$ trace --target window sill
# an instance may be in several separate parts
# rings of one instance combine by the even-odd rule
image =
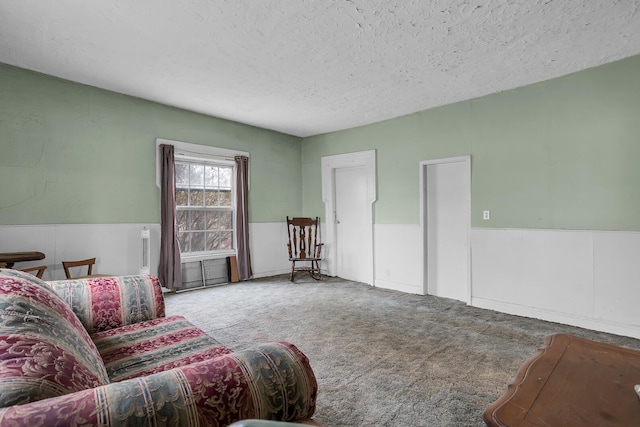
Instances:
[[[207,252],[196,254],[189,254],[181,255],[181,262],[193,262],[214,259],[219,259],[226,258],[230,256],[235,256],[237,252],[233,251],[226,251],[224,252],[217,252],[215,253],[211,252]]]

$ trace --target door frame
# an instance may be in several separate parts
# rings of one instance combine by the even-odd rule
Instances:
[[[419,163],[420,179],[420,214],[421,244],[423,267],[421,272],[422,276],[423,294],[428,296],[429,292],[428,257],[428,237],[429,239],[428,226],[425,217],[427,213],[427,204],[429,199],[428,188],[426,184],[427,170],[429,166],[453,163],[466,163],[469,176],[468,190],[466,208],[466,250],[467,266],[466,303],[471,304],[472,293],[471,280],[471,245],[470,241],[471,229],[471,155],[460,156],[422,161]]]
[[[376,200],[377,193],[376,184],[376,149],[358,152],[321,157],[322,191],[322,198],[325,205],[325,219],[326,233],[324,237],[324,252],[327,265],[327,275],[336,276],[337,258],[336,244],[337,238],[336,215],[335,170],[345,168],[364,167],[367,181],[367,202],[372,206],[368,211],[368,218],[365,219],[369,225],[371,246],[370,251],[372,269],[371,274],[373,286],[375,282],[373,222],[373,204]]]

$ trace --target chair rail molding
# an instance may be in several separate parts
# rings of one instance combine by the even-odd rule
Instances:
[[[327,232],[323,237],[325,245],[325,257],[328,275],[335,276],[337,268],[337,254],[335,245],[336,239],[336,208],[335,175],[335,169],[362,167],[366,169],[367,183],[367,201],[371,206],[367,220],[370,225],[371,257],[374,268],[371,273],[375,280],[374,250],[373,237],[373,204],[376,200],[376,150],[365,151],[325,156],[321,157],[322,189],[322,198],[325,205],[325,221]]]

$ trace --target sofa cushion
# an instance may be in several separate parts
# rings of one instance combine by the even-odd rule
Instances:
[[[130,275],[132,276],[102,277],[55,281],[46,282],[72,309],[90,334],[98,332],[165,316],[165,309],[161,286],[157,278],[150,275]]]
[[[108,376],[97,349],[77,317],[64,301],[41,280],[30,274],[14,270],[0,269],[0,407],[21,404],[95,387],[109,383]]]
[[[219,343],[189,322],[183,316],[173,316],[143,322],[93,334],[92,337],[103,359],[110,380],[114,382],[155,373],[228,354],[230,350]]]
[[[306,356],[292,344],[284,342],[275,342],[258,345],[246,350],[235,352],[219,357],[204,364],[194,364],[179,368],[191,386],[191,392],[205,420],[211,420],[218,425],[227,425],[238,420],[251,418],[294,421],[311,418],[314,413],[317,395],[317,381]]]
[[[317,384],[307,358],[290,343],[272,343],[226,355],[143,377],[113,383],[93,389],[36,402],[0,409],[0,426],[31,427],[43,425],[74,426],[201,426],[222,427],[242,419],[255,418],[292,421],[311,418],[315,410],[317,391]]]

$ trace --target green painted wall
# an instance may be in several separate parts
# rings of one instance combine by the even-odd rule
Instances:
[[[636,166],[640,149],[640,55],[564,77],[367,126],[303,139],[197,114],[0,64],[0,225],[33,224],[159,222],[159,192],[155,185],[155,141],[156,137],[248,151],[252,158],[250,206],[251,222],[280,221],[287,215],[323,216],[320,162],[321,156],[376,149],[378,157],[378,200],[375,205],[376,223],[414,224],[419,222],[419,161],[472,154],[472,227],[627,230],[640,232],[640,168]],[[482,210],[492,210],[492,220],[482,221]]]
[[[321,200],[320,161],[322,156],[372,149],[377,149],[378,197],[375,207],[375,223],[419,224],[419,161],[470,154],[472,158],[472,227],[619,230],[640,231],[640,77],[640,55],[631,58],[548,81],[387,121],[349,130],[303,139],[303,213],[308,216],[324,215],[324,206]],[[492,220],[482,221],[482,210],[492,210]]]
[[[161,138],[246,151],[251,154],[250,222],[282,221],[286,215],[300,215],[302,208],[301,147],[299,138],[190,112],[78,84],[17,68],[0,64],[0,215],[0,225],[27,224],[100,223],[160,223],[159,192],[155,184],[155,138]]]

